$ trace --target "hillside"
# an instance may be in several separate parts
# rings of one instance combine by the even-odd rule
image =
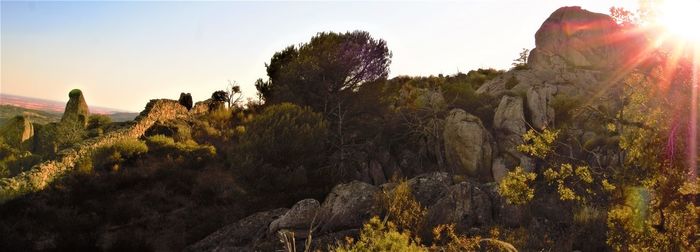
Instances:
[[[23,115],[27,116],[31,121],[40,124],[46,124],[52,122],[56,122],[60,120],[61,114],[59,113],[30,109],[9,105],[0,105],[0,124],[4,124],[6,122],[11,118],[16,116]]]
[[[26,112],[32,113],[33,116],[36,116],[36,123],[44,124],[57,121],[63,112],[65,106],[64,102],[53,101],[47,100],[14,95],[0,94],[0,113],[0,121],[3,121]],[[92,113],[108,115],[114,122],[120,122],[133,120],[138,113],[127,112],[115,109],[96,106],[91,106],[90,108]]]
[[[384,40],[363,31],[319,32],[307,42],[279,49],[265,65],[267,76],[255,82],[259,99],[242,103],[240,86],[214,92],[208,100],[194,102],[188,92],[175,99],[152,99],[133,120],[118,122],[92,112],[81,89],[71,90],[62,115],[44,125],[32,124],[33,114],[12,117],[1,130],[0,162],[0,251],[507,251],[697,251],[700,247],[700,183],[697,178],[697,119],[691,55],[659,42],[654,32],[645,33],[621,19],[575,7],[561,7],[544,20],[534,36],[536,48],[524,51],[509,70],[481,69],[447,75],[388,78],[393,55]]]

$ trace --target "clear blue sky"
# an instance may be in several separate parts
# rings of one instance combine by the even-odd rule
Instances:
[[[82,88],[89,104],[140,112],[150,98],[177,98],[182,91],[192,93],[196,101],[208,98],[213,91],[225,88],[229,80],[238,82],[247,96],[255,96],[253,81],[266,75],[264,65],[274,53],[289,45],[308,41],[318,31],[367,30],[373,37],[385,39],[394,56],[390,76],[453,74],[459,71],[488,67],[506,69],[522,49],[534,47],[534,33],[551,12],[562,6],[577,5],[592,11],[607,13],[612,4],[636,9],[636,1],[477,1],[455,2],[149,2],[1,2],[0,93],[66,101],[69,89]]]

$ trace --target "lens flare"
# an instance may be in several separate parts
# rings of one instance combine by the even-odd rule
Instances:
[[[667,0],[659,2],[656,17],[656,22],[666,30],[674,37],[691,43],[700,46],[700,30],[698,27],[700,24],[700,0]]]

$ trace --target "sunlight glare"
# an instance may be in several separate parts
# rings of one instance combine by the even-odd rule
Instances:
[[[660,2],[660,8],[656,11],[658,11],[657,21],[659,25],[663,26],[666,30],[674,36],[684,40],[691,41],[696,45],[700,45],[700,31],[698,27],[700,24],[700,0],[667,0]]]

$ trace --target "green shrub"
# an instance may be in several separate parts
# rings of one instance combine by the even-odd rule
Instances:
[[[560,94],[553,97],[550,103],[550,107],[554,108],[555,114],[555,118],[558,123],[566,123],[572,120],[572,111],[578,107],[581,103],[578,98]]]
[[[107,146],[102,146],[96,149],[93,154],[93,165],[98,168],[112,170],[114,171],[119,170],[120,166],[125,163],[131,163],[137,159],[141,155],[148,152],[148,147],[144,142],[134,139],[124,139]]]
[[[284,103],[268,107],[265,111],[251,120],[247,125],[233,154],[236,164],[240,165],[240,173],[263,188],[274,189],[282,189],[290,185],[290,175],[295,171],[302,171],[302,175],[317,174],[325,172],[319,169],[323,161],[327,131],[327,126],[320,114],[290,103]]]
[[[201,145],[192,140],[188,140],[183,142],[176,142],[173,138],[162,135],[154,135],[146,138],[146,144],[149,150],[149,154],[163,156],[186,163],[190,166],[193,166],[216,156],[216,149],[210,145]]]
[[[103,128],[108,125],[112,123],[112,122],[111,118],[105,115],[95,114],[89,115],[87,127],[88,130],[93,129]]]

